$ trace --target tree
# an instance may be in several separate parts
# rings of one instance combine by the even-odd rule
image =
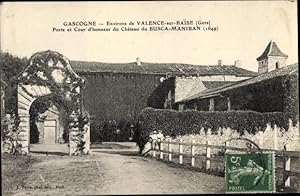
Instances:
[[[0,51],[0,61],[1,79],[3,80],[7,83],[10,84],[10,80],[21,73],[27,66],[28,64],[28,59],[25,57],[21,58],[5,52]]]
[[[6,112],[14,110],[11,108],[11,103],[13,103],[15,99],[13,95],[13,89],[11,83],[12,78],[13,78],[18,75],[25,69],[28,64],[28,59],[26,58],[20,58],[16,56],[14,56],[6,52],[2,52],[0,49],[0,66],[1,88],[1,105],[4,98],[5,102],[10,103],[10,104],[4,104],[5,108],[1,108],[1,144],[2,142],[3,137],[7,135],[4,131],[5,118],[4,117]],[[14,133],[13,135],[10,135],[10,137],[14,137]],[[5,87],[1,85],[5,84]],[[9,100],[9,102],[6,101]],[[3,107],[2,104],[1,107]]]

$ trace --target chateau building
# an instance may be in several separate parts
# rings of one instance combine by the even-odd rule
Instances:
[[[288,113],[292,119],[298,114],[298,63],[286,65],[286,60],[288,56],[281,51],[275,42],[270,41],[262,55],[257,58],[258,64],[258,75],[254,77],[245,80],[227,84],[223,86],[207,89],[178,101],[174,104],[178,104],[180,109],[195,109],[205,111],[215,111],[238,110],[251,110],[261,112],[281,112]]]
[[[297,64],[286,66],[287,55],[280,51],[276,43],[271,41],[267,46],[262,55],[257,58],[258,64],[258,73],[241,68],[240,61],[236,61],[230,65],[226,65],[219,59],[215,65],[195,65],[179,63],[154,63],[144,62],[138,57],[135,62],[127,63],[109,63],[78,61],[70,61],[70,66],[54,69],[58,75],[61,69],[77,78],[85,78],[85,85],[78,92],[83,102],[82,110],[88,112],[90,119],[90,134],[91,142],[102,141],[112,141],[116,130],[122,130],[119,139],[126,140],[130,137],[131,130],[140,112],[147,107],[182,110],[191,109],[211,111],[226,110],[252,110],[261,112],[270,111],[290,111],[292,107],[286,108],[285,103],[288,98],[281,96],[290,94],[285,93],[285,87],[280,86],[274,82],[285,76],[299,77],[296,73]],[[8,94],[13,98],[5,100],[4,104],[11,111],[27,108],[28,116],[26,120],[30,119],[30,142],[37,143],[54,144],[64,142],[68,136],[66,131],[68,124],[64,121],[66,112],[59,104],[45,101],[56,97],[49,97],[49,90],[31,85]],[[43,97],[38,101],[31,102],[34,96]],[[64,76],[56,83],[60,85],[60,80],[69,79]],[[34,77],[45,77],[36,73]],[[280,84],[284,83],[286,79],[280,79]]]
[[[80,76],[85,78],[87,82],[83,92],[84,106],[91,116],[91,138],[93,142],[93,137],[101,137],[105,140],[108,136],[98,136],[96,132],[105,131],[103,127],[107,127],[110,122],[115,126],[120,128],[132,125],[140,112],[147,107],[166,108],[166,99],[174,100],[182,99],[188,95],[188,93],[181,93],[181,89],[186,89],[191,93],[198,93],[203,87],[194,87],[206,80],[205,87],[226,84],[230,82],[242,80],[253,77],[257,73],[240,68],[237,60],[234,65],[223,65],[222,60],[215,65],[197,65],[173,63],[154,63],[142,62],[140,58],[136,58],[136,62],[128,63],[108,63],[75,61],[71,61],[71,65],[74,71]],[[165,88],[164,85],[170,83],[169,81],[176,81]]]

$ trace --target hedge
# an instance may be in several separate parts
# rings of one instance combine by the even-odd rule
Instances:
[[[174,136],[190,134],[198,134],[203,127],[206,133],[207,129],[211,129],[212,133],[217,133],[218,128],[230,128],[239,132],[242,136],[246,130],[249,134],[254,134],[259,131],[264,131],[269,123],[272,127],[276,126],[287,130],[289,125],[289,120],[288,115],[280,112],[265,113],[261,113],[253,111],[218,111],[212,112],[204,111],[186,110],[181,112],[173,110],[146,108],[140,114],[138,118],[137,128],[135,134],[136,141],[141,150],[141,152],[148,139],[149,133],[155,130],[161,130],[164,135],[172,135]]]
[[[131,121],[126,121],[126,119],[121,119],[118,124],[116,120],[108,121],[95,121],[91,123],[91,133],[91,142],[93,143],[110,142],[114,141],[121,142],[125,142],[129,141],[129,137],[132,137],[131,132],[131,127],[134,123]],[[117,134],[117,133],[117,129],[119,129],[121,133]]]

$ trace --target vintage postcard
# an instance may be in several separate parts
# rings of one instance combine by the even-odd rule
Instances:
[[[291,0],[273,1],[169,1],[83,2],[1,2],[0,7],[0,17],[1,119],[1,141],[2,195],[120,195],[152,194],[259,193],[300,192],[300,149],[298,79],[298,38],[297,1]]]

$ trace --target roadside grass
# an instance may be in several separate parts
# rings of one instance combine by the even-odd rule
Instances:
[[[1,154],[2,176],[2,195],[9,195],[18,187],[24,186],[28,173],[27,171],[33,164],[37,162],[38,161],[34,158],[29,156],[19,156],[11,155],[4,153]]]

